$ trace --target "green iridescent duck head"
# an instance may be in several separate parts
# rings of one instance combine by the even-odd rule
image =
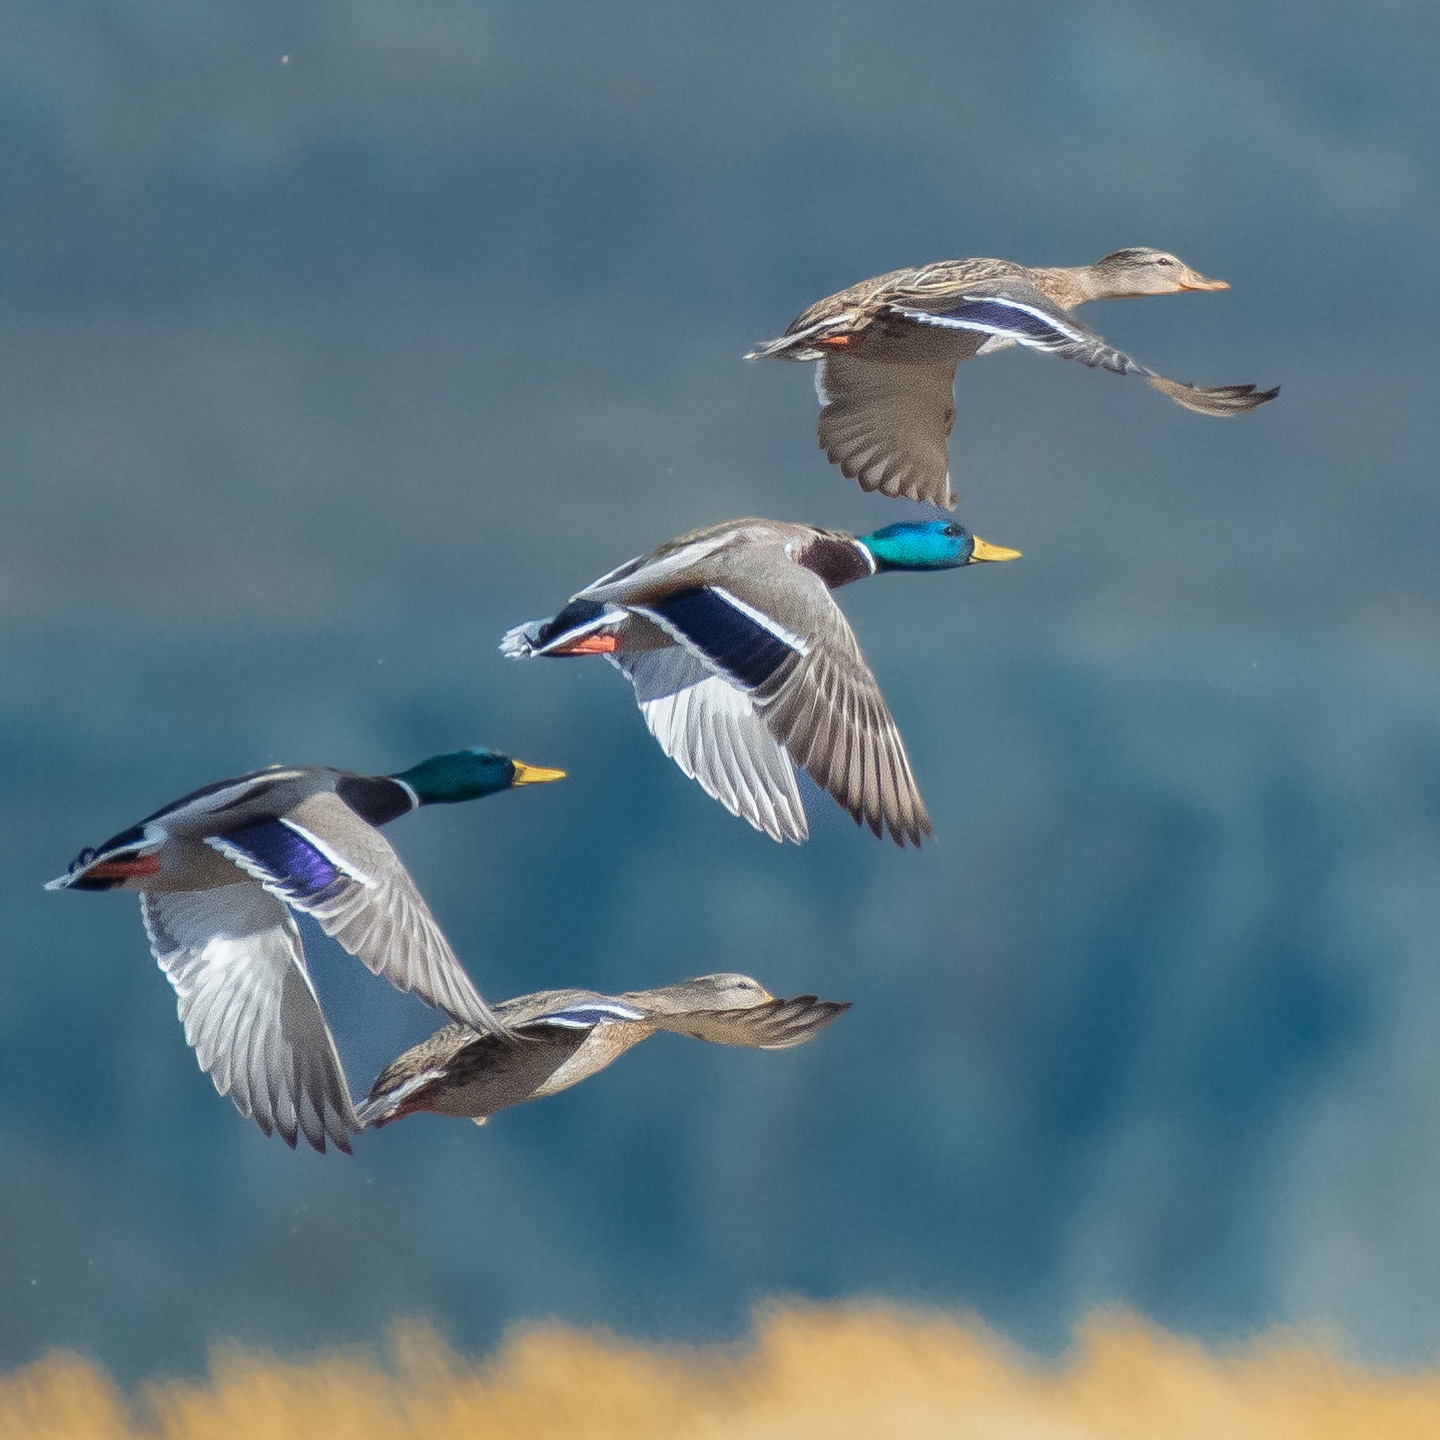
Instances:
[[[502,753],[482,748],[472,748],[433,757],[391,777],[413,790],[419,804],[456,803],[492,795],[511,788],[558,780],[566,776],[563,770],[529,765]]]
[[[956,521],[935,520],[924,522],[899,522],[856,539],[875,559],[877,571],[896,570],[925,571],[955,568],[983,561],[1008,561],[1019,557],[1020,551],[994,545],[974,535]]]

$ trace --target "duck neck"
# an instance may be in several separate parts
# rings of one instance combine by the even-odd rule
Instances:
[[[878,559],[862,540],[851,536],[824,532],[811,541],[796,557],[799,563],[820,577],[831,590],[875,574],[881,565]]]
[[[403,781],[391,776],[366,776],[346,774],[335,784],[338,796],[349,808],[371,825],[380,826],[418,807],[422,802],[413,788]]]
[[[1030,270],[1030,279],[1045,296],[1068,311],[1088,301],[1107,298],[1105,289],[1093,265],[1076,267],[1036,267]]]

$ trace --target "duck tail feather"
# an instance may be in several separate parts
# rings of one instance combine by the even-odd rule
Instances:
[[[541,620],[534,620],[514,627],[505,633],[500,643],[499,648],[502,654],[511,659],[521,659],[534,656],[538,631],[545,622]]]

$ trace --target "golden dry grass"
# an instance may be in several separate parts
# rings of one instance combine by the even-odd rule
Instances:
[[[1281,1332],[1222,1355],[1126,1316],[1099,1316],[1084,1327],[1069,1355],[1053,1365],[1035,1364],[976,1323],[877,1306],[775,1308],[762,1313],[751,1346],[695,1351],[634,1344],[562,1327],[533,1327],[516,1334],[492,1360],[476,1363],[458,1356],[425,1324],[397,1326],[385,1360],[359,1352],[288,1361],[232,1350],[217,1351],[208,1381],[149,1384],[127,1397],[103,1373],[74,1355],[53,1354],[0,1381],[0,1435],[14,1440],[299,1440],[331,1436],[354,1440],[470,1435],[518,1440],[652,1440],[843,1440],[847,1437],[970,1440],[1354,1440],[1433,1440],[1440,1435],[1440,1371],[1376,1372],[1340,1358],[1332,1348]]]

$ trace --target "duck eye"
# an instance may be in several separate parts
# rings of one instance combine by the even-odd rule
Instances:
[[[1173,266],[1178,263],[1172,257],[1166,256],[1159,256],[1156,261],[1157,264],[1163,266]]]
[[[962,534],[963,530],[961,526],[953,522],[945,525],[943,532],[946,536],[956,537]]]

